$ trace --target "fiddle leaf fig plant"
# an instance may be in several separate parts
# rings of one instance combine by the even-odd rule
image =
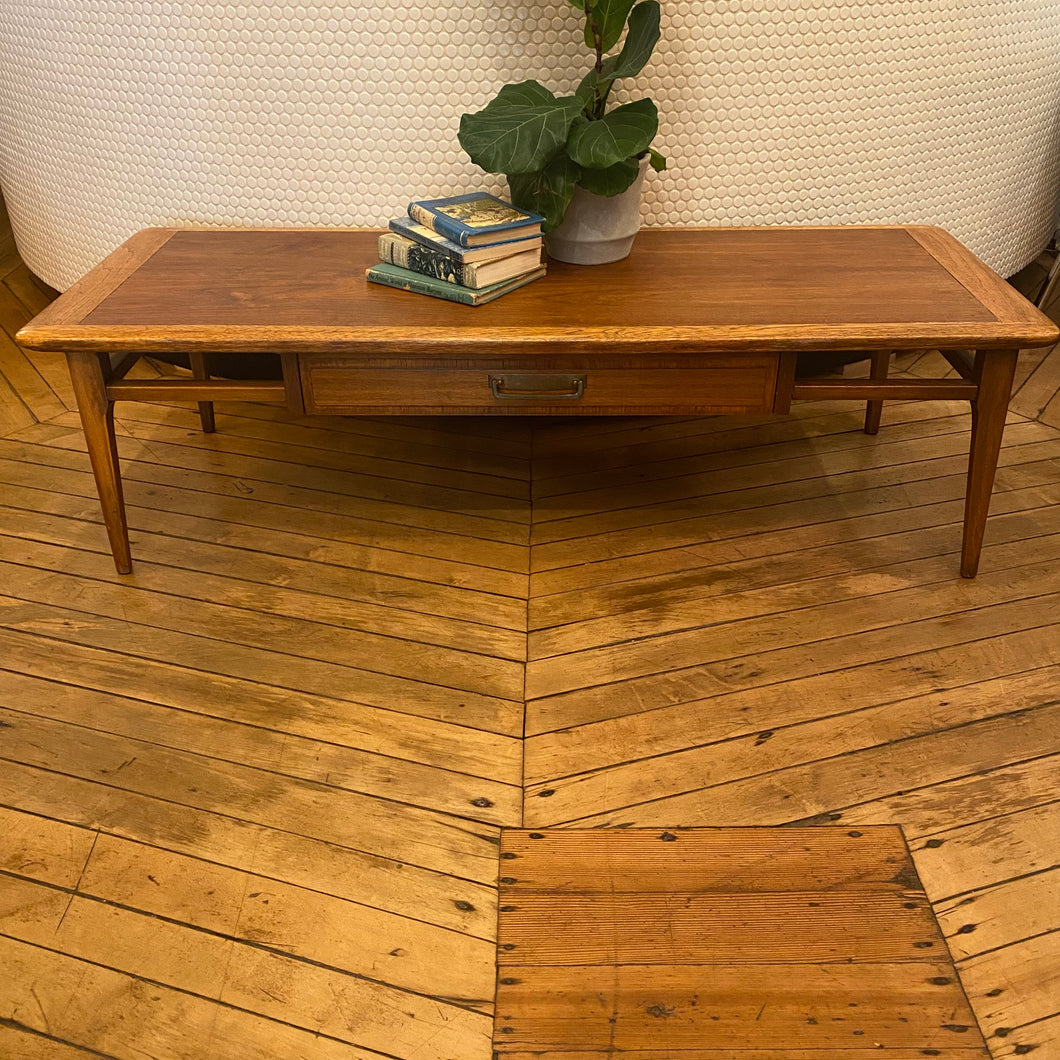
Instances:
[[[650,146],[659,128],[655,102],[646,98],[608,109],[608,99],[615,81],[636,76],[647,63],[660,36],[660,8],[659,0],[568,0],[584,14],[584,42],[595,54],[594,64],[572,95],[557,97],[535,79],[503,86],[485,109],[461,116],[458,139],[469,158],[487,172],[506,175],[514,204],[545,216],[544,231],[551,231],[561,223],[577,186],[602,196],[614,196],[628,189],[638,176],[641,159],[647,156],[655,171],[666,169],[666,159]],[[608,56],[625,32],[625,39],[618,53]]]

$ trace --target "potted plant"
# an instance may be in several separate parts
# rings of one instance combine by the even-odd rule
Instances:
[[[584,42],[595,54],[595,62],[571,96],[556,96],[536,80],[505,85],[483,110],[461,116],[458,139],[469,158],[488,172],[506,175],[513,203],[544,216],[543,231],[553,233],[563,222],[577,189],[582,189],[582,196],[615,198],[637,185],[634,231],[639,224],[639,184],[648,163],[658,172],[666,167],[665,158],[651,146],[658,127],[658,109],[652,99],[644,98],[608,109],[608,101],[614,82],[637,75],[648,61],[659,38],[660,6],[657,0],[568,0],[584,14]],[[626,30],[624,42],[617,54],[607,55],[618,43]]]

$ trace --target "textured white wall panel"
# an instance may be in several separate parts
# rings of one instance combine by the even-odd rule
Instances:
[[[407,199],[483,186],[504,193],[499,178],[482,178],[455,142],[459,114],[482,106],[504,82],[536,77],[557,91],[570,92],[586,67],[577,12],[564,0],[414,0],[206,3],[178,0],[3,0],[0,10],[0,178],[24,258],[43,279],[63,289],[132,232],[154,224],[375,225],[404,210]],[[651,225],[898,222],[939,223],[1008,275],[1039,253],[1053,229],[1060,176],[1060,0],[663,0],[663,39],[629,96],[652,95],[661,107],[659,146],[670,158],[670,171],[648,177],[643,220]]]

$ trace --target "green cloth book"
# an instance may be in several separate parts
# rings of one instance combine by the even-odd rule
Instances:
[[[483,304],[510,292],[545,275],[546,269],[544,265],[515,277],[478,289],[473,289],[394,265],[383,263],[366,269],[366,278],[370,282],[473,306]]]

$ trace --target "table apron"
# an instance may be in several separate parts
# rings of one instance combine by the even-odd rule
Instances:
[[[618,358],[432,358],[411,365],[407,360],[323,354],[298,356],[298,370],[304,410],[307,414],[380,414],[578,415],[763,413],[777,410],[778,394],[785,397],[791,389],[781,366],[789,357],[775,353],[751,355],[710,355],[698,357]]]

